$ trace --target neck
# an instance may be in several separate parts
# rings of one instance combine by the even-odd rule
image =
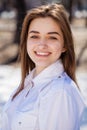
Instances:
[[[38,69],[36,68],[34,75],[35,78],[42,70],[43,69]]]
[[[47,67],[41,67],[41,68],[37,66],[36,65],[35,74],[34,72],[34,77],[35,77]]]

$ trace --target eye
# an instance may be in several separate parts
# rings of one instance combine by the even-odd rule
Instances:
[[[34,35],[32,36],[30,36],[30,38],[35,39],[40,38],[38,36]]]
[[[57,38],[53,36],[52,36],[50,37],[49,38],[49,39],[56,40],[57,40]]]

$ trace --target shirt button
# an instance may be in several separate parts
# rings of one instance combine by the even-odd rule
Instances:
[[[61,76],[57,77],[60,78],[61,78]]]
[[[20,126],[22,123],[22,122],[18,122]]]

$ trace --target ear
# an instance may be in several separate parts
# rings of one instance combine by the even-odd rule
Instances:
[[[66,52],[67,50],[64,46],[62,49],[62,53]]]

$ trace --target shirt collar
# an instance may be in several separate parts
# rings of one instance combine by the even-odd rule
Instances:
[[[25,78],[24,87],[29,86],[30,82],[33,82],[34,86],[38,86],[40,84],[46,83],[54,79],[54,78],[58,78],[64,71],[64,68],[61,60],[57,60],[57,61],[46,68],[41,72],[34,78],[33,77],[35,70],[35,68],[31,71],[29,75]]]

